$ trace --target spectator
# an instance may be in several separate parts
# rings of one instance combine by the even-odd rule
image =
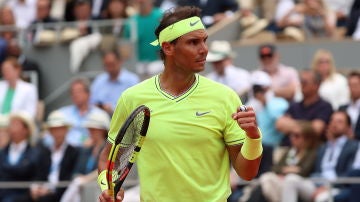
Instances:
[[[360,185],[357,183],[353,184],[347,184],[342,187],[341,188],[339,193],[334,196],[334,201],[337,202],[357,202],[360,200],[359,193],[360,189]],[[352,178],[350,177],[358,178],[360,175],[360,144],[359,144],[354,160],[353,167],[352,165],[352,170],[347,173],[346,177]]]
[[[75,15],[75,27],[69,27],[65,28],[62,32],[61,37],[62,42],[71,42],[69,47],[70,51],[70,69],[72,73],[77,73],[84,59],[87,57],[91,50],[93,50],[97,48],[101,41],[101,34],[97,32],[93,32],[92,28],[89,23],[93,19],[91,15],[91,3],[87,0],[76,0],[74,9],[73,11]]]
[[[7,54],[8,56],[16,58],[18,63],[21,65],[22,69],[21,74],[21,78],[25,81],[29,82],[35,85],[37,88],[39,95],[40,98],[42,98],[41,89],[41,73],[39,65],[37,62],[31,59],[23,53],[22,48],[19,44],[17,40],[11,40],[8,45]]]
[[[237,0],[238,4],[239,4],[240,10],[248,12],[249,11],[253,13],[259,13],[256,15],[260,18],[264,18],[271,22],[274,20],[275,12],[276,7],[278,0]]]
[[[34,21],[36,14],[36,0],[9,0],[7,3],[7,4],[12,10],[14,14],[16,20],[16,24],[17,28],[24,29],[25,29],[30,25],[32,21]]]
[[[277,23],[280,28],[284,28],[290,26],[294,26],[300,28],[305,34],[306,38],[334,37],[335,35],[336,19],[335,12],[328,8],[324,0],[304,0],[302,3],[298,3],[287,12]]]
[[[347,22],[351,7],[353,4],[354,0],[325,0],[324,2],[328,5],[331,10],[335,11],[336,19],[336,25],[339,27],[345,27],[347,23]]]
[[[7,7],[1,7],[0,5],[0,26],[4,25],[8,25],[8,23],[13,22],[14,25],[15,23],[15,21],[13,17],[11,9]],[[4,36],[6,32],[2,31],[0,33],[0,64],[4,61],[6,57],[7,41],[5,37]]]
[[[83,126],[89,130],[90,140],[91,143],[89,147],[85,147],[81,148],[80,158],[76,165],[77,165],[73,176],[79,175],[83,175],[88,174],[93,171],[97,170],[97,164],[100,152],[105,144],[105,141],[107,137],[107,133],[109,129],[110,123],[110,116],[103,111],[92,111],[84,122]]]
[[[48,155],[51,160],[51,167],[50,172],[47,177],[48,183],[43,185],[38,184],[34,183],[30,189],[30,195],[33,202],[40,202],[59,201],[66,188],[56,187],[59,181],[65,181],[70,180],[73,174],[74,170],[78,157],[78,149],[70,145],[66,141],[66,137],[68,133],[69,128],[71,124],[69,122],[65,114],[60,111],[54,111],[49,114],[46,124],[46,128],[54,139],[54,143],[49,149]]]
[[[37,0],[36,7],[36,16],[35,20],[31,23],[30,32],[31,34],[29,38],[36,45],[48,45],[48,44],[52,45],[56,40],[56,34],[53,27],[47,27],[43,24],[46,23],[54,23],[58,21],[50,16],[51,2],[50,0]]]
[[[283,187],[283,178],[289,174],[297,174],[303,177],[308,177],[313,170],[315,165],[316,155],[317,142],[313,137],[315,132],[312,127],[310,122],[304,121],[298,121],[295,128],[294,128],[290,135],[291,146],[287,148],[281,157],[279,162],[274,165],[272,169],[272,172],[268,172],[261,175],[259,179],[262,193],[269,202],[279,202],[281,198],[281,195]]]
[[[128,19],[128,15],[126,11],[127,5],[128,7],[127,1],[123,0],[110,0],[106,12],[108,20],[109,19],[113,21],[109,24],[105,25],[101,27],[102,39],[100,47],[101,52],[102,51],[106,51],[119,48],[118,47],[118,40],[123,34],[123,29],[126,17]]]
[[[98,111],[103,111],[94,105],[90,104],[89,100],[90,96],[90,83],[88,79],[82,78],[76,78],[71,82],[70,91],[71,95],[72,103],[71,105],[65,106],[59,109],[63,113],[64,113],[67,120],[71,123],[72,127],[69,131],[66,137],[67,143],[68,143],[74,146],[84,146],[89,143],[89,137],[87,129],[83,127],[84,121],[86,120],[90,113]]]
[[[330,120],[327,130],[326,137],[326,142],[318,149],[315,170],[311,175],[311,177],[319,177],[330,181],[334,181],[339,177],[344,177],[351,168],[358,145],[356,141],[349,139],[347,134],[351,126],[350,119],[345,112],[337,111],[332,114]],[[327,201],[329,194],[326,188],[322,185],[317,184],[309,179],[307,179],[295,174],[291,174],[286,176],[285,175],[282,193],[282,202],[290,202],[297,201],[298,197],[302,200],[307,201],[315,200],[316,201]]]
[[[72,21],[76,21],[77,18],[78,20],[78,16],[83,14],[77,13],[79,12],[83,12],[85,11],[87,16],[90,16],[91,19],[102,19],[106,17],[106,9],[109,3],[109,0],[54,0],[52,4],[53,4],[53,8],[51,11],[51,15],[55,17],[57,19],[63,20],[71,22]],[[85,9],[80,9],[83,11],[73,11],[75,10],[73,9],[78,10],[74,7],[78,7],[79,2],[80,4],[84,3],[88,4],[90,9],[86,8],[86,12]]]
[[[246,97],[251,86],[250,75],[248,71],[242,68],[236,67],[231,59],[235,57],[235,53],[232,51],[230,43],[226,41],[213,41],[210,45],[210,49],[207,58],[207,62],[211,62],[214,70],[206,75],[209,79],[213,80],[228,86],[234,90],[244,101],[245,96]]]
[[[92,10],[91,11],[91,15],[93,19],[102,19],[106,18],[106,10],[111,0],[91,0],[91,6]]]
[[[346,28],[347,30],[345,35],[349,37],[351,37],[355,40],[360,40],[360,4],[360,0],[354,0],[354,2],[351,8],[349,16],[348,21]]]
[[[202,11],[201,18],[203,22],[206,27],[209,27],[227,18],[232,17],[233,13],[237,11],[239,7],[237,1],[235,0],[223,0],[221,1],[215,0],[197,1],[189,0],[184,0],[182,4],[179,5],[186,5],[199,7]]]
[[[127,23],[124,28],[124,36],[127,38],[136,38],[137,40],[136,46],[137,54],[137,58],[139,62],[136,66],[136,73],[144,77],[161,72],[163,65],[157,53],[159,49],[149,44],[153,41],[153,35],[151,34],[155,32],[155,29],[158,25],[162,16],[162,11],[158,8],[154,6],[153,0],[136,0],[132,2],[138,5],[138,14],[134,15],[130,17],[130,22],[136,22],[136,27],[137,33],[133,33],[133,31],[131,28],[131,24]],[[149,66],[150,64],[154,64],[155,67],[152,71]]]
[[[358,140],[360,140],[360,87],[359,89],[360,83],[360,73],[356,71],[349,73],[347,80],[348,80],[348,84],[350,91],[350,95],[351,99],[349,103],[340,107],[339,109],[347,112],[351,119],[351,125],[354,132],[353,137]]]
[[[311,121],[313,127],[317,135],[318,136],[313,138],[317,138],[323,139],[326,126],[333,111],[331,104],[321,98],[318,91],[320,86],[321,80],[320,76],[314,72],[310,70],[304,70],[300,72],[301,88],[303,96],[302,101],[291,103],[288,109],[284,115],[277,120],[276,125],[279,131],[286,135],[290,133],[292,128],[295,126],[295,120],[304,120]],[[282,144],[288,145],[288,137],[285,137]]]
[[[106,11],[107,15],[107,18],[112,20],[116,20],[118,21],[111,25],[113,26],[105,26],[104,31],[103,29],[102,33],[110,34],[113,34],[117,36],[121,36],[123,23],[124,19],[128,18],[128,15],[126,11],[127,6],[127,2],[124,0],[110,0]]]
[[[65,19],[65,11],[67,11],[66,8],[68,7],[69,10],[69,4],[73,1],[59,0],[52,0],[51,3],[50,16],[55,19],[59,21],[64,21]]]
[[[49,170],[49,163],[50,159],[45,156],[40,155],[40,150],[31,143],[31,140],[36,134],[35,124],[33,118],[25,112],[17,112],[11,114],[8,128],[9,138],[9,144],[2,150],[0,150],[0,181],[5,182],[9,182],[16,181],[20,182],[25,181],[45,181]],[[28,189],[24,188],[20,188],[14,189],[0,189],[0,201],[31,201],[28,193]]]
[[[311,67],[316,73],[320,75],[321,79],[321,84],[319,89],[319,93],[322,98],[332,104],[333,110],[337,110],[340,105],[343,105],[349,102],[349,89],[346,78],[341,74],[337,72],[334,59],[332,54],[329,50],[319,49],[314,54],[312,62]]]
[[[77,161],[74,173],[74,178],[64,194],[61,201],[66,202],[81,202],[81,194],[80,196],[81,186],[92,181],[96,181],[97,165],[100,153],[105,144],[110,123],[110,118],[108,114],[104,112],[94,112],[89,115],[87,120],[84,122],[84,126],[89,130],[90,137],[92,143],[90,147],[85,147],[80,150],[79,160]],[[93,174],[95,171],[95,175]]]
[[[270,89],[272,81],[269,75],[262,71],[258,70],[251,73],[252,92],[252,96],[246,105],[253,106],[255,111],[258,122],[259,127],[262,131],[263,139],[262,143],[275,149],[279,146],[284,136],[275,126],[277,119],[283,115],[288,108],[289,104],[285,99],[280,97],[276,97],[271,89]]]
[[[2,74],[4,78],[4,81],[0,81],[0,100],[1,114],[8,114],[11,112],[21,111],[25,111],[35,118],[36,113],[38,98],[38,93],[35,85],[24,81],[20,79],[21,71],[21,67],[15,58],[7,58],[2,64]]]
[[[285,65],[280,62],[280,55],[277,50],[276,46],[272,44],[264,44],[259,46],[258,51],[260,63],[260,69],[268,73],[272,79],[272,83],[271,88],[276,96],[285,98],[286,100],[291,101],[295,100],[296,91],[300,88],[300,84],[297,71],[293,68]]]
[[[115,108],[118,99],[124,90],[138,83],[140,79],[139,79],[137,75],[133,73],[122,67],[123,62],[120,55],[117,51],[108,51],[103,54],[103,62],[104,68],[106,72],[99,75],[95,78],[91,86],[91,95],[90,99],[91,103],[96,105],[104,110],[110,114],[112,114]]]
[[[50,16],[51,3],[50,0],[37,0],[36,9],[36,17],[34,21],[32,22],[33,24],[40,23],[52,23],[57,22],[57,20]]]
[[[8,27],[10,28],[14,28],[12,29],[0,32],[2,39],[7,43],[13,39],[14,39],[17,37],[16,26],[15,28],[16,22],[12,9],[8,6],[3,6],[5,7],[0,7],[0,25],[10,26]],[[4,48],[4,45],[3,46]]]

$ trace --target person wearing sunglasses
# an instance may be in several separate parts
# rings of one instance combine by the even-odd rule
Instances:
[[[264,71],[268,73],[272,79],[272,83],[271,87],[274,92],[276,96],[282,97],[289,101],[293,101],[295,97],[296,93],[300,86],[300,83],[298,78],[298,74],[294,67],[292,67],[285,65],[280,62],[280,55],[277,50],[276,46],[273,44],[263,44],[258,47],[258,55],[259,59],[260,67],[259,69]]]

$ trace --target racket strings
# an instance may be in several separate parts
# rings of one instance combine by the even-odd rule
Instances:
[[[144,121],[144,113],[143,112],[139,113],[138,113],[130,124],[124,136],[120,143],[120,146],[118,154],[115,161],[115,165],[114,168],[115,172],[112,173],[113,177],[113,181],[115,181],[120,178],[120,177],[126,169],[126,167],[130,159],[135,148],[141,132],[143,123]]]

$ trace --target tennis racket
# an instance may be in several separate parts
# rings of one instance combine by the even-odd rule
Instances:
[[[145,138],[147,131],[150,119],[150,111],[148,107],[141,105],[134,110],[128,117],[120,129],[115,139],[115,143],[113,144],[108,157],[106,178],[108,183],[108,190],[110,190],[110,194],[115,198],[127,176],[132,166],[135,162],[138,154],[139,153]]]

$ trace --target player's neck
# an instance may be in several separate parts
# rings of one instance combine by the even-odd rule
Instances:
[[[190,89],[196,79],[194,74],[188,75],[186,75],[166,74],[165,72],[161,74],[160,73],[159,78],[160,86],[162,90],[174,96],[179,96],[181,95],[189,89]]]

